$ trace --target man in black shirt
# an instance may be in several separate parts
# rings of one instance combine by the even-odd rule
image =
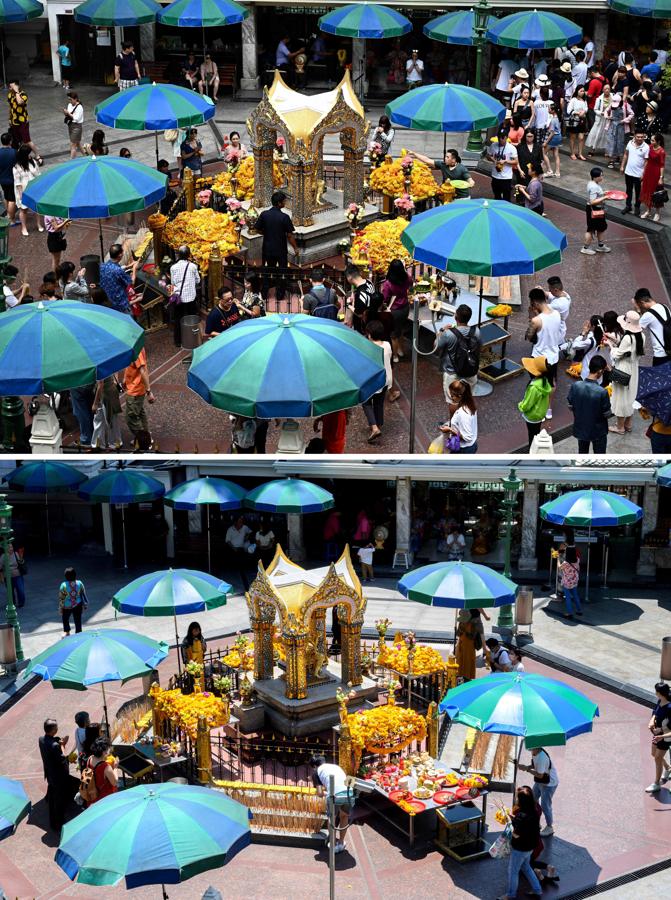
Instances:
[[[122,42],[122,52],[115,58],[114,79],[117,84],[120,91],[134,87],[138,85],[141,77],[139,66],[134,51],[132,42],[128,41]]]
[[[262,253],[263,263],[265,267],[286,269],[288,265],[288,241],[297,255],[298,249],[294,233],[295,229],[290,216],[282,211],[288,195],[281,191],[275,191],[271,198],[271,207],[261,213],[257,221],[256,228],[263,236]],[[281,276],[275,290],[277,301],[281,301],[286,293],[286,282]],[[264,280],[263,294],[267,297],[268,285],[267,276]]]
[[[44,723],[44,735],[39,738],[39,749],[43,764],[44,774],[47,781],[47,797],[49,813],[49,823],[52,830],[60,832],[65,820],[65,813],[74,793],[69,773],[69,764],[67,756],[63,752],[69,737],[61,738],[57,737],[58,727],[57,722],[53,719],[46,719]]]
[[[345,271],[345,276],[352,289],[352,293],[348,305],[352,312],[352,327],[361,334],[365,334],[366,316],[373,295],[375,291],[372,283],[363,277],[359,268],[353,264],[349,264]]]
[[[205,327],[205,334],[207,338],[211,338],[215,337],[242,320],[242,316],[237,306],[234,301],[231,289],[223,286],[218,291],[218,297],[217,304],[208,314]]]
[[[596,354],[589,362],[589,373],[588,377],[573,384],[568,392],[568,404],[574,416],[573,435],[578,440],[578,453],[589,454],[591,445],[591,453],[602,454],[606,452],[608,432],[608,419],[613,416],[608,393],[600,383],[607,365],[605,358]]]

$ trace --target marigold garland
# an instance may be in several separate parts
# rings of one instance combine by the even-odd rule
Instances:
[[[356,264],[368,267],[369,261],[375,273],[386,274],[390,262],[394,259],[401,259],[406,266],[412,262],[412,258],[400,240],[401,233],[408,226],[408,221],[402,218],[373,222],[357,233],[352,243],[351,252],[352,261]]]
[[[253,156],[247,156],[233,172],[225,171],[218,174],[211,185],[213,190],[229,198],[233,194],[232,181],[234,175],[237,181],[236,195],[239,200],[251,200],[254,196],[255,162]],[[273,166],[273,185],[276,189],[284,184],[284,178],[280,166],[274,161]]]
[[[399,752],[414,741],[422,741],[426,736],[426,723],[424,717],[413,710],[393,705],[383,705],[348,715],[347,720],[354,749],[381,754]]]
[[[186,211],[180,213],[165,226],[164,238],[168,245],[175,249],[183,245],[188,245],[191,251],[192,257],[199,267],[201,274],[206,274],[209,267],[209,260],[213,244],[217,242],[222,257],[226,257],[237,251],[240,247],[238,234],[233,220],[227,215],[208,208]]]
[[[208,692],[197,692],[188,695],[182,694],[180,689],[166,690],[162,689],[157,685],[153,685],[150,692],[152,697],[155,710],[160,714],[171,720],[173,724],[183,729],[192,739],[196,738],[199,718],[204,717],[209,728],[221,726],[228,722],[228,712],[227,705],[219,698]]]
[[[413,659],[412,670],[412,675],[428,675],[445,671],[447,664],[438,651],[431,647],[424,645],[416,645]],[[377,664],[393,670],[402,674],[408,674],[408,649],[404,642],[391,645],[385,645],[380,649],[377,659]]]
[[[390,197],[400,197],[408,192],[414,201],[427,199],[435,196],[439,191],[439,186],[427,165],[415,159],[412,165],[410,177],[410,190],[406,192],[405,175],[400,159],[390,162],[386,162],[371,171],[369,181],[370,186],[373,190],[377,190]],[[401,151],[402,157],[406,156],[405,151]]]

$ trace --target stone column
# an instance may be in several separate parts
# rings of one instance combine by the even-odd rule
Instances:
[[[354,89],[362,105],[364,100],[366,92],[366,43],[365,39],[353,39],[352,44],[352,80]]]
[[[518,568],[523,571],[536,571],[538,564],[536,553],[536,546],[537,536],[539,487],[537,482],[525,481],[523,487],[523,497],[521,543],[521,551],[518,563]]]
[[[396,550],[409,552],[412,518],[411,482],[410,478],[405,477],[397,479],[396,488]]]
[[[250,619],[254,636],[254,678],[257,680],[265,680],[273,677],[273,643],[274,621],[265,621],[261,619]]]
[[[298,514],[287,514],[287,522],[289,551],[288,556],[295,562],[299,562],[305,559],[305,552],[303,536],[303,517]]]
[[[59,36],[58,15],[55,9],[51,4],[47,4],[46,8],[48,20],[49,30],[50,53],[51,59],[53,80],[58,86],[61,82],[60,61],[57,50],[60,43]]]
[[[658,515],[659,487],[655,484],[645,484],[643,498],[643,517],[641,525],[642,536],[656,528]],[[655,560],[655,549],[642,547],[640,553],[636,568],[636,575],[648,577],[655,577],[657,568]]]
[[[155,52],[156,26],[155,22],[139,24],[140,42],[140,54],[143,63],[155,61]]]
[[[596,54],[594,59],[599,60],[602,58],[604,50],[608,40],[608,12],[604,11],[594,13],[594,33],[592,37],[595,47]]]
[[[341,678],[345,684],[354,686],[362,684],[363,679],[361,668],[361,622],[341,622],[341,642],[342,650],[341,663],[342,667]]]
[[[286,681],[285,696],[289,699],[304,699],[307,695],[306,649],[307,645],[307,632],[293,634],[284,632],[283,637],[287,653],[286,668]]]
[[[253,147],[255,170],[254,189],[255,187],[254,202],[254,206],[258,209],[262,209],[270,206],[270,200],[273,190],[273,144]]]
[[[241,23],[242,63],[242,76],[240,82],[241,90],[256,90],[259,85],[257,39],[256,3],[248,4],[249,16]]]
[[[202,509],[199,505],[195,510],[187,510],[188,530],[190,534],[201,534],[203,530],[202,521]],[[197,466],[191,465],[187,465],[185,468],[186,481],[190,481],[199,477],[199,470]]]

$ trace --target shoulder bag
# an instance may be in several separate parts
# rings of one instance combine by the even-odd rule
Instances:
[[[173,290],[169,295],[168,299],[168,303],[175,305],[182,302],[181,298],[181,294],[184,286],[186,275],[191,264],[192,263],[188,262],[184,270],[183,276],[181,284],[179,291]]]

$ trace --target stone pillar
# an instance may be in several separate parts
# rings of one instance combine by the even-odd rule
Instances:
[[[361,668],[361,622],[341,622],[341,640],[342,652],[341,661],[342,669],[341,678],[345,684],[354,686],[362,684],[363,679]]]
[[[412,518],[411,482],[410,478],[405,477],[397,479],[396,488],[396,550],[403,551],[409,552]]]
[[[155,52],[156,26],[155,22],[139,24],[140,44],[140,56],[143,63],[155,61]]]
[[[242,75],[240,83],[241,90],[256,90],[259,86],[257,36],[256,3],[248,4],[249,16],[241,23],[242,61]]]
[[[202,521],[202,508],[199,506],[194,510],[187,510],[188,528],[189,534],[201,534],[203,530]],[[199,477],[199,470],[197,466],[189,465],[185,467],[186,481],[190,481]]]
[[[53,80],[57,85],[61,83],[60,62],[57,50],[60,43],[59,37],[58,14],[51,4],[46,4],[49,29],[49,38]]]
[[[594,34],[591,36],[595,45],[595,59],[598,61],[602,59],[605,47],[608,40],[608,17],[609,13],[606,11],[602,11],[594,13]]]
[[[353,39],[352,44],[352,80],[354,89],[362,105],[365,97],[367,87],[366,80],[366,43],[365,39]]]
[[[114,552],[113,537],[113,528],[111,508],[111,504],[107,503],[103,503],[100,505],[102,518],[104,547],[105,551],[108,555],[112,556]]]
[[[287,657],[286,664],[286,681],[285,696],[289,699],[303,699],[307,697],[307,677],[306,664],[307,632],[296,634],[284,632],[283,637],[285,644]]]
[[[261,619],[251,619],[251,623],[254,636],[254,678],[257,680],[265,680],[273,677],[273,643],[274,621],[265,621]]]
[[[641,525],[642,536],[656,528],[658,515],[659,487],[655,484],[645,484],[643,498],[643,517]],[[642,547],[640,553],[636,568],[636,575],[648,577],[655,577],[657,568],[655,560],[655,549]]]
[[[299,514],[287,514],[288,544],[289,558],[296,562],[304,560],[306,556],[305,552],[303,536],[303,517]]]
[[[538,518],[539,487],[537,482],[525,481],[523,487],[523,497],[521,543],[521,551],[518,563],[518,569],[525,571],[536,571],[538,564],[536,549]]]
[[[349,204],[354,203],[362,205],[364,201],[364,182],[365,178],[364,165],[364,150],[346,145],[341,141],[344,159],[343,168],[343,208],[347,208]]]

